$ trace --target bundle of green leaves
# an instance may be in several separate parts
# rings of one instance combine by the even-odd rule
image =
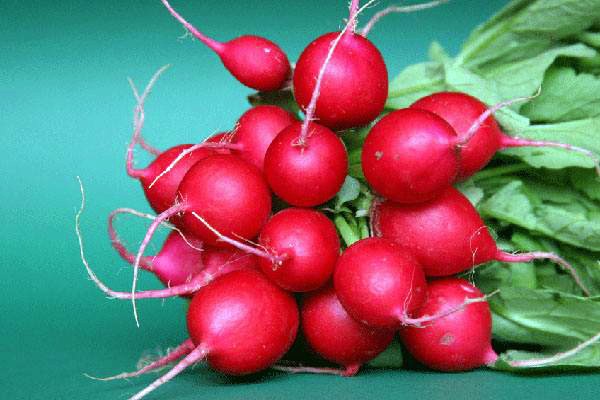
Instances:
[[[536,358],[570,349],[600,332],[600,180],[595,174],[593,162],[581,154],[554,148],[535,147],[505,150],[497,154],[486,168],[459,186],[477,208],[496,237],[501,249],[509,251],[552,251],[569,260],[593,295],[585,298],[568,274],[550,263],[507,265],[495,263],[476,269],[466,276],[485,292],[500,291],[489,299],[493,315],[493,337],[501,347],[516,349],[503,353],[494,368],[526,372],[532,367],[512,367],[505,361]],[[600,0],[514,0],[489,20],[475,29],[455,57],[449,56],[437,42],[430,45],[430,60],[407,67],[391,81],[386,112],[406,107],[421,97],[440,91],[458,91],[470,94],[491,105],[504,100],[533,95],[541,88],[541,93],[527,103],[514,104],[497,112],[496,117],[505,133],[526,138],[566,143],[585,148],[600,156]],[[328,207],[344,240],[347,245],[369,235],[368,216],[372,195],[364,183],[360,163],[360,154],[363,141],[370,127],[343,136],[350,154],[350,175],[341,191]],[[594,344],[572,356],[545,366],[541,370],[584,370],[600,367],[600,344]],[[251,103],[290,104],[291,93],[251,95]]]

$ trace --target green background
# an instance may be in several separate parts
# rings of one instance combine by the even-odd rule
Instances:
[[[0,397],[8,399],[125,399],[156,378],[152,374],[132,381],[96,382],[83,376],[84,371],[99,377],[133,369],[141,354],[171,347],[185,339],[185,304],[181,299],[138,301],[141,327],[135,328],[130,303],[106,299],[87,278],[79,259],[73,219],[81,197],[75,177],[81,175],[89,199],[82,225],[88,258],[99,275],[113,288],[128,290],[132,271],[113,253],[106,235],[106,215],[121,205],[149,211],[139,186],[124,173],[124,154],[131,132],[133,99],[125,77],[130,76],[142,87],[157,68],[170,62],[173,66],[158,83],[147,104],[145,135],[159,149],[185,142],[196,142],[214,132],[229,129],[248,106],[244,97],[251,92],[229,76],[214,55],[195,41],[177,39],[185,32],[164,10],[159,1],[0,1],[0,6],[0,136],[3,146],[0,177],[1,243],[0,352],[4,369],[0,376]],[[291,397],[336,398],[495,398],[591,398],[598,390],[600,380],[596,375],[523,377],[485,371],[457,374],[408,371],[366,371],[353,378],[306,375],[271,375],[233,381],[200,367],[185,373],[147,398],[190,399],[243,398],[276,399]],[[324,32],[337,29],[347,13],[345,0],[267,1],[223,0],[219,1],[174,1],[174,5],[200,29],[222,41],[246,33],[261,34],[280,44],[294,61],[306,43]],[[454,0],[451,4],[418,14],[390,16],[373,30],[371,38],[385,56],[391,77],[406,65],[425,59],[429,43],[436,39],[454,53],[469,31],[500,8],[506,1]],[[147,222],[124,217],[117,225],[131,247],[138,245]],[[143,288],[160,287],[153,278],[144,276],[139,285]],[[138,166],[148,161],[142,151],[137,153]],[[155,240],[148,253],[158,251],[161,241]],[[382,0],[377,8],[394,3]],[[361,20],[374,13],[374,7]]]

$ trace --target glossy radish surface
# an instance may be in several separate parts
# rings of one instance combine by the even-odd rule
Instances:
[[[367,124],[376,118],[382,112],[388,93],[388,77],[385,63],[378,49],[367,39],[348,30],[344,33],[327,66],[322,81],[315,114],[319,123],[334,130],[346,129]],[[309,44],[299,57],[293,76],[293,86],[295,98],[302,109],[306,110],[312,97],[319,72],[327,57],[330,47],[340,32],[332,32],[321,36]]]
[[[310,207],[322,204],[334,197],[343,185],[348,169],[348,158],[345,146],[339,137],[329,129],[321,125],[314,123],[309,124],[309,133],[304,145],[298,143],[302,126],[300,122],[296,122],[286,128],[278,134],[269,147],[265,157],[264,172],[270,187],[277,196],[291,205],[301,207]]]
[[[281,265],[274,265],[271,260],[264,258],[259,259],[260,268],[267,277],[286,290],[297,292],[303,292],[317,289],[321,287],[328,281],[332,274],[340,252],[340,243],[335,226],[326,216],[316,210],[296,208],[287,208],[274,215],[265,225],[261,231],[259,238],[259,245],[271,254],[285,257]]]
[[[217,279],[194,296],[187,312],[187,327],[192,340],[197,346],[203,344],[208,350],[207,361],[211,367],[218,371],[232,375],[242,375],[257,372],[268,367],[280,359],[291,346],[296,336],[299,322],[298,308],[293,297],[272,283],[259,272],[251,270],[244,270],[230,273]]]
[[[280,131],[298,120],[294,116],[294,115],[280,107],[272,105],[260,105],[250,109],[243,114],[238,121],[232,133],[232,142],[242,147],[240,149],[233,152],[254,165],[262,171],[266,152],[269,146]]]
[[[401,338],[407,350],[420,362],[430,368],[441,371],[464,371],[480,367],[494,362],[498,356],[491,347],[492,329],[492,321],[490,309],[488,303],[484,301],[467,305],[463,310],[453,313],[421,327],[405,327],[400,332]],[[484,295],[474,286],[464,279],[447,278],[429,282],[427,301],[416,311],[416,316],[439,314],[463,303],[467,298],[480,298]]]
[[[353,319],[345,310],[339,301],[332,286],[328,286],[317,291],[306,294],[303,298],[301,308],[301,324],[304,335],[311,348],[325,359],[343,366],[351,373],[356,373],[361,365],[371,360],[388,347],[394,336],[394,330],[383,330],[371,328]]]
[[[338,260],[334,274],[334,286],[339,300],[349,314],[356,320],[375,328],[393,329],[401,327],[408,318],[424,301],[426,297],[426,286],[425,277],[419,263],[409,253],[390,240],[381,238],[367,238],[356,242],[345,250]]]
[[[366,137],[361,156],[363,173],[370,186],[379,194],[394,201],[402,203],[417,203],[433,199],[453,183],[458,173],[459,159],[454,145],[456,135],[452,127],[441,118],[431,112],[415,109],[402,109],[390,113],[376,123]]]

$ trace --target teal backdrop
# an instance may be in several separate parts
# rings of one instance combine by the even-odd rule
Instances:
[[[142,87],[158,67],[172,63],[171,69],[160,79],[147,103],[145,137],[158,148],[198,141],[216,131],[229,129],[248,106],[245,97],[251,91],[237,83],[222,67],[215,55],[190,38],[180,39],[184,32],[157,0],[116,1],[31,1],[1,0],[0,5],[0,138],[3,146],[0,177],[1,237],[0,352],[4,369],[0,375],[0,397],[4,399],[125,399],[155,379],[155,374],[128,381],[100,382],[87,379],[83,373],[104,376],[132,369],[142,354],[155,354],[185,339],[185,302],[179,299],[138,301],[141,327],[135,327],[130,302],[106,299],[87,278],[82,265],[74,229],[74,215],[81,201],[76,176],[82,176],[88,200],[82,223],[87,256],[100,277],[115,289],[128,290],[131,280],[131,269],[112,252],[106,233],[106,216],[113,208],[127,206],[150,212],[138,183],[127,177],[124,170],[125,150],[131,133],[133,98],[125,78],[130,77]],[[265,375],[251,379],[231,380],[200,367],[187,372],[147,398],[198,399],[368,398],[441,399],[591,398],[600,388],[597,375],[521,377],[481,370],[462,374],[444,374],[418,371],[367,371],[354,378],[306,375]],[[346,15],[346,0],[269,1],[265,0],[173,1],[175,7],[193,23],[217,39],[226,40],[248,32],[274,39],[295,60],[305,45],[324,32],[338,29]],[[405,66],[425,59],[429,42],[437,40],[454,54],[471,29],[505,4],[506,0],[453,0],[450,4],[413,15],[391,15],[372,31],[371,37],[386,58],[390,76],[394,76]],[[130,247],[138,246],[147,222],[123,217],[117,226]],[[395,2],[382,0],[362,16],[362,23],[378,9]],[[139,288],[158,288],[157,281],[144,275]],[[149,161],[142,151],[136,151],[137,166]],[[159,251],[159,239],[150,246],[149,253]]]

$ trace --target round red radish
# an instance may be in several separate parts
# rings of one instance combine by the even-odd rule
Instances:
[[[451,125],[458,136],[466,134],[469,129],[488,108],[485,104],[474,97],[464,93],[456,92],[439,92],[422,98],[414,103],[409,107],[429,111],[435,113]],[[464,145],[460,149],[461,163],[460,161],[459,179],[466,179],[484,167],[498,150],[503,147],[502,143],[504,135],[493,116],[491,114],[481,125],[471,139]]]
[[[181,182],[178,190],[181,201],[179,207],[182,217],[182,225],[185,232],[200,239],[207,244],[219,247],[229,247],[222,242],[217,240],[217,236],[200,220],[192,213],[194,212],[201,217],[216,230],[226,236],[250,239],[256,237],[267,219],[271,211],[271,196],[266,183],[258,169],[234,155],[214,155],[197,163],[190,169]]]
[[[334,274],[334,286],[339,300],[349,314],[357,320],[375,328],[393,329],[401,326],[412,312],[416,310],[425,300],[426,292],[426,281],[422,270],[418,262],[403,249],[392,241],[381,238],[368,238],[357,241],[345,250],[338,260]]]
[[[216,154],[211,149],[205,148],[199,148],[190,153],[180,160],[169,172],[156,181],[150,189],[150,186],[157,176],[165,170],[177,157],[182,152],[192,146],[191,144],[185,144],[173,147],[159,154],[153,162],[144,169],[134,170],[136,176],[140,181],[146,197],[151,207],[158,213],[165,211],[174,204],[178,188],[181,181],[190,168],[199,161],[211,155]]]
[[[270,366],[280,359],[291,346],[296,336],[299,321],[298,310],[294,298],[273,284],[260,273],[253,270],[234,271],[218,278],[195,295],[190,305],[187,315],[187,324],[190,337],[196,346],[202,345],[206,347],[208,355],[207,360],[210,366],[216,370],[231,375],[242,375],[257,372]]]
[[[236,150],[233,152],[257,167],[262,171],[264,162],[265,154],[269,146],[279,132],[297,120],[294,115],[280,107],[272,105],[259,105],[248,110],[240,117],[232,134],[232,142],[240,146],[241,150]]]
[[[329,286],[318,291],[307,294],[303,299],[301,310],[302,330],[307,341],[313,350],[327,360],[341,365],[346,368],[345,375],[352,375],[356,373],[361,365],[373,359],[380,353],[386,349],[393,339],[395,331],[387,330],[373,329],[353,319],[345,310],[339,301],[333,288]]]
[[[339,137],[329,129],[319,124],[311,123],[308,128],[308,136],[304,145],[298,143],[302,127],[301,122],[295,122],[279,133],[269,147],[265,156],[264,171],[269,185],[276,195],[291,205],[302,207],[310,207],[324,203],[334,197],[343,185],[348,169],[348,158],[345,146]]]
[[[167,0],[161,0],[170,13],[194,36],[219,56],[223,64],[235,78],[243,84],[251,88],[262,91],[270,91],[279,89],[284,85],[290,74],[290,64],[286,55],[281,48],[271,41],[262,37],[251,35],[244,35],[227,42],[222,43],[208,37],[194,27],[173,9]]]
[[[333,223],[321,213],[312,209],[289,208],[275,214],[265,225],[261,231],[259,238],[260,245],[270,253],[285,258],[280,265],[274,265],[271,260],[264,258],[259,259],[260,268],[266,276],[283,288],[290,291],[299,292],[311,291],[320,288],[328,281],[332,274],[340,252],[340,243],[336,229]]]
[[[315,113],[319,123],[335,130],[345,129],[366,124],[375,119],[382,111],[388,95],[388,77],[385,63],[378,49],[367,39],[348,30],[343,35],[334,51],[323,76]],[[328,54],[330,47],[340,33],[332,32],[321,36],[309,44],[299,57],[293,76],[293,86],[295,98],[302,109],[306,110],[313,94],[319,72]]]
[[[401,338],[407,349],[418,361],[430,368],[441,371],[463,371],[472,369],[495,362],[498,356],[491,347],[492,327],[492,321],[490,309],[488,304],[485,300],[467,305],[464,309],[441,318],[422,327],[405,327],[400,332]],[[440,314],[450,310],[464,303],[466,299],[482,298],[483,294],[474,286],[465,280],[453,278],[431,281],[428,285],[428,296],[424,305],[418,309],[416,316]]]
[[[401,203],[416,203],[429,200],[437,196],[453,183],[458,172],[459,160],[454,144],[456,135],[452,127],[441,118],[430,112],[416,109],[401,109],[388,114],[375,124],[366,137],[362,151],[362,170],[369,185],[382,196]]]

